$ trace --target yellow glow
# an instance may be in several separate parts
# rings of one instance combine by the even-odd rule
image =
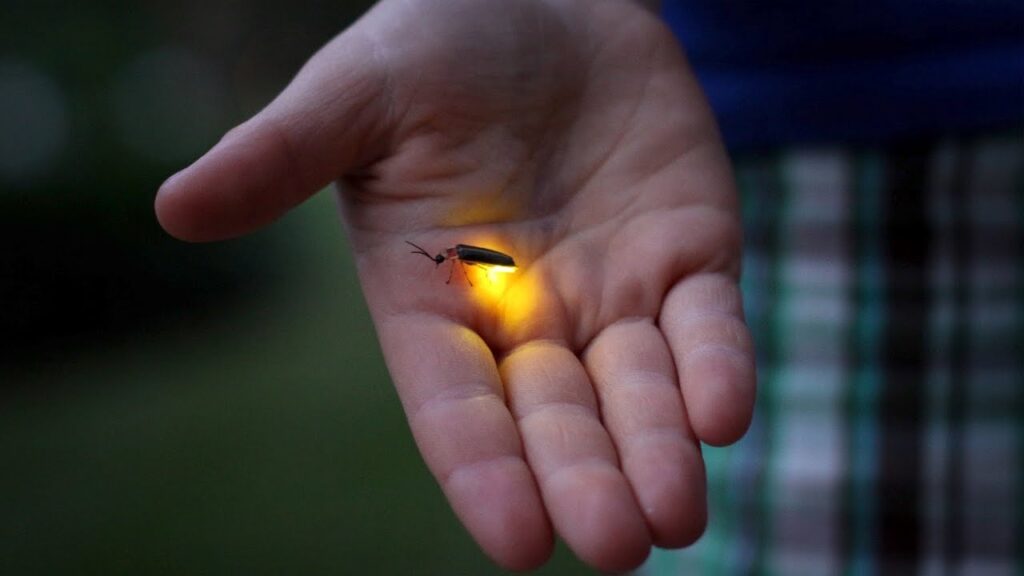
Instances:
[[[499,281],[499,275],[504,274],[509,274],[517,271],[517,267],[511,266],[486,266],[484,267],[488,280],[491,282],[495,282]]]
[[[543,294],[537,274],[518,274],[514,276],[515,280],[504,293],[499,305],[499,316],[502,327],[506,334],[514,339],[525,334],[531,333],[538,319],[537,312],[543,298]]]
[[[492,267],[488,268],[473,267],[476,271],[473,279],[475,287],[471,291],[478,306],[489,310],[498,324],[500,332],[506,336],[513,338],[524,333],[529,333],[536,316],[536,312],[541,296],[536,276],[512,267]]]
[[[499,324],[499,330],[509,338],[530,330],[530,326],[536,317],[536,312],[541,298],[539,282],[536,275],[529,273],[529,264],[524,255],[515,251],[513,247],[499,237],[488,235],[472,235],[463,240],[464,243],[500,251],[513,257],[519,266],[502,266],[492,265],[466,266],[474,286],[469,292],[477,306],[487,310]]]
[[[459,209],[451,212],[442,224],[447,227],[461,227],[484,224],[492,222],[511,220],[524,214],[524,206],[523,195],[506,193],[502,190],[494,190],[489,192],[477,191],[463,199]],[[470,244],[493,247],[493,245],[466,241]],[[478,234],[478,238],[484,235]]]
[[[493,307],[499,303],[507,289],[511,279],[510,274],[516,271],[517,267],[499,266],[473,266],[474,274],[474,284],[477,291],[477,300],[482,304]]]

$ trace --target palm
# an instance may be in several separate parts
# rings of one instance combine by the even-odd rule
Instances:
[[[384,3],[315,58],[278,102],[308,98],[327,122],[302,129],[302,107],[264,112],[276,123],[265,146],[273,151],[303,139],[306,155],[287,154],[279,175],[272,164],[266,178],[283,180],[285,201],[260,199],[272,217],[325,179],[343,179],[342,207],[357,256],[359,272],[384,352],[421,450],[462,520],[490,555],[507,566],[526,567],[543,560],[550,548],[549,521],[583,559],[602,569],[623,569],[637,564],[652,542],[673,547],[693,540],[704,526],[703,470],[696,437],[718,443],[735,440],[748,422],[753,374],[735,284],[739,258],[739,236],[728,166],[709,115],[672,39],[653,17],[630,3],[578,1],[510,3],[505,0]],[[436,252],[459,243],[479,244],[511,253],[522,267],[505,288],[478,276],[472,288],[457,269],[449,287],[430,261],[409,254],[408,239]],[[258,214],[241,223],[199,223],[215,235],[245,230],[265,218]],[[374,55],[375,73],[352,79],[353,54]],[[335,133],[345,135],[345,147],[332,142]],[[186,226],[197,227],[195,205]]]
[[[418,16],[388,14],[369,21],[408,22],[432,32],[424,38],[409,30],[392,30],[391,56],[402,63],[391,74],[411,79],[392,92],[390,107],[401,110],[400,121],[391,129],[401,137],[374,164],[348,177],[345,210],[370,294],[396,305],[443,314],[482,329],[481,336],[501,350],[534,338],[558,339],[579,350],[611,322],[628,317],[656,317],[667,289],[687,273],[706,270],[736,274],[738,261],[738,237],[727,163],[698,90],[685,74],[675,45],[652,17],[628,4],[570,6],[591,14],[576,18],[593,23],[585,32],[564,29],[565,14],[534,3],[530,13],[501,14],[500,5],[474,0],[465,4],[448,2],[426,9],[422,3],[395,6],[392,11],[414,10]],[[455,290],[439,289],[423,276],[429,263],[402,256],[409,238],[436,250],[475,238],[496,238],[526,265],[525,273],[544,294],[529,325],[480,324],[478,301]],[[409,281],[427,291],[409,295]]]

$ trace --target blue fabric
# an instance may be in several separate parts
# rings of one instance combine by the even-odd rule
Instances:
[[[869,142],[1004,128],[1024,121],[1024,3],[1020,0],[876,0],[823,2],[712,0],[664,0],[664,17],[682,42],[717,114],[726,140],[732,148],[800,143]]]

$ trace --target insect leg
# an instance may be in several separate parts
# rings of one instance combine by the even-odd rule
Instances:
[[[468,275],[465,264],[462,260],[459,260],[459,263],[466,279],[469,284],[470,288],[474,286]]]

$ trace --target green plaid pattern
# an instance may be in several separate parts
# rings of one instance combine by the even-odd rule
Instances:
[[[710,522],[705,536],[689,550],[655,552],[640,573],[653,576],[753,574],[798,575],[923,574],[1024,575],[1024,203],[1024,141],[1015,136],[904,145],[872,150],[815,149],[739,159],[736,168],[743,200],[746,237],[744,288],[749,323],[756,337],[760,379],[758,405],[751,430],[739,444],[725,449],[705,448],[709,486]]]

